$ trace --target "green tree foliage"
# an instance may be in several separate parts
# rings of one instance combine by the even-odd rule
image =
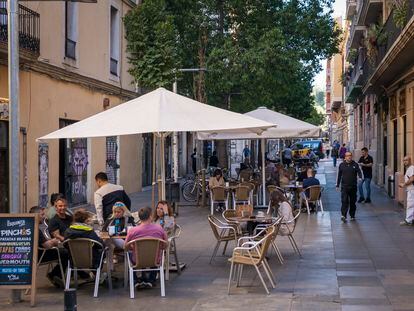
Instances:
[[[164,0],[153,0],[151,1],[146,1],[141,5],[127,14],[124,20],[126,30],[127,50],[129,53],[129,61],[132,66],[129,70],[135,81],[142,87],[151,88],[171,85],[175,75],[175,69],[180,68],[181,64],[176,43],[178,34],[174,21],[174,16],[168,11]]]
[[[261,105],[303,120],[316,120],[318,115],[313,105],[312,86],[313,77],[320,69],[320,60],[329,57],[336,53],[340,35],[330,14],[333,0],[207,0],[203,1],[185,0],[149,0],[126,16],[125,23],[127,30],[128,50],[131,54],[132,74],[139,83],[145,85],[171,85],[173,81],[171,73],[173,68],[200,68],[200,46],[205,45],[205,57],[207,68],[205,87],[209,104],[244,113]],[[178,54],[179,59],[175,64],[171,61],[163,61],[168,65],[158,68],[159,58],[154,56],[161,50],[153,51],[154,41],[168,48],[167,55]],[[194,97],[194,75],[186,73],[179,76],[179,92]],[[167,23],[169,32],[161,38],[157,38],[155,25]],[[146,58],[147,51],[151,52],[150,64],[159,70],[155,73],[149,74],[150,68],[145,67],[141,58]],[[153,84],[145,82],[150,77],[159,79],[162,83]],[[161,75],[162,68],[168,68],[166,75]]]
[[[325,93],[324,91],[319,89],[315,89],[315,104],[319,106],[324,108],[325,106]]]

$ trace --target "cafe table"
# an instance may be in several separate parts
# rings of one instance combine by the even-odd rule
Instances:
[[[112,273],[111,273],[113,269],[113,245],[108,245],[109,247],[106,258],[107,265],[108,281],[108,285],[110,290],[112,290]],[[112,239],[120,239],[124,240],[126,239],[126,235],[116,235],[110,236],[108,232],[99,232],[99,236],[105,243],[106,245]],[[125,289],[128,285],[128,269],[127,254],[128,253],[124,252],[124,287]]]
[[[280,186],[283,188],[287,191],[292,193],[293,194],[294,204],[295,206],[299,204],[299,195],[303,190],[303,184],[298,182],[294,182],[296,183],[291,183],[286,185]]]
[[[245,222],[248,224],[247,226],[248,232],[249,230],[249,235],[253,235],[253,231],[255,227],[254,223],[255,224],[262,223],[271,223],[273,219],[271,215],[265,214],[262,216],[255,215],[251,216],[242,216],[228,217],[229,220],[235,222],[241,223]]]

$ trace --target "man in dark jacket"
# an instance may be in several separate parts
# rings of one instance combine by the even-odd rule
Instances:
[[[102,239],[100,238],[89,224],[90,215],[87,211],[83,209],[78,209],[74,214],[74,222],[70,226],[64,233],[65,241],[69,239],[86,238],[91,239],[100,243],[103,245],[104,243]],[[93,267],[96,268],[100,265],[99,264],[102,252],[102,248],[98,245],[94,244],[92,251],[93,251]]]
[[[357,177],[362,178],[362,174],[358,164],[352,160],[352,152],[345,152],[345,160],[339,165],[336,186],[336,188],[339,192],[339,187],[341,184],[341,198],[342,204],[341,211],[342,215],[341,220],[346,223],[347,220],[348,209],[352,221],[355,220],[356,205],[357,189]]]
[[[371,203],[371,200],[370,195],[371,191],[370,187],[372,176],[373,159],[368,153],[368,149],[365,147],[361,149],[362,153],[362,155],[359,160],[358,162],[362,170],[363,174],[363,178],[362,180],[359,184],[359,192],[360,196],[358,202],[359,203]],[[363,185],[364,184],[365,184],[366,192],[366,196],[364,196]]]

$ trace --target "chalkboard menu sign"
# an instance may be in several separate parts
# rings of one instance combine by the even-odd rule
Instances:
[[[32,288],[32,295],[34,295],[35,289],[35,282],[37,258],[38,238],[38,215],[34,214],[0,214],[0,287],[17,288],[15,289]],[[32,305],[34,303],[34,296],[33,297]]]

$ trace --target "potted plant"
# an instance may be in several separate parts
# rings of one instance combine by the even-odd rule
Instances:
[[[387,34],[383,29],[383,25],[373,24],[368,28],[366,39],[365,37],[365,44],[367,51],[367,56],[372,65],[373,64],[374,64],[377,56],[378,54],[378,48],[383,45],[386,44],[387,40]]]
[[[408,0],[393,0],[393,18],[395,25],[399,28],[403,28],[405,25],[407,21],[408,10],[409,8],[408,4]]]
[[[354,48],[351,48],[349,51],[347,61],[351,63],[354,63],[356,61],[358,54],[358,50]]]

